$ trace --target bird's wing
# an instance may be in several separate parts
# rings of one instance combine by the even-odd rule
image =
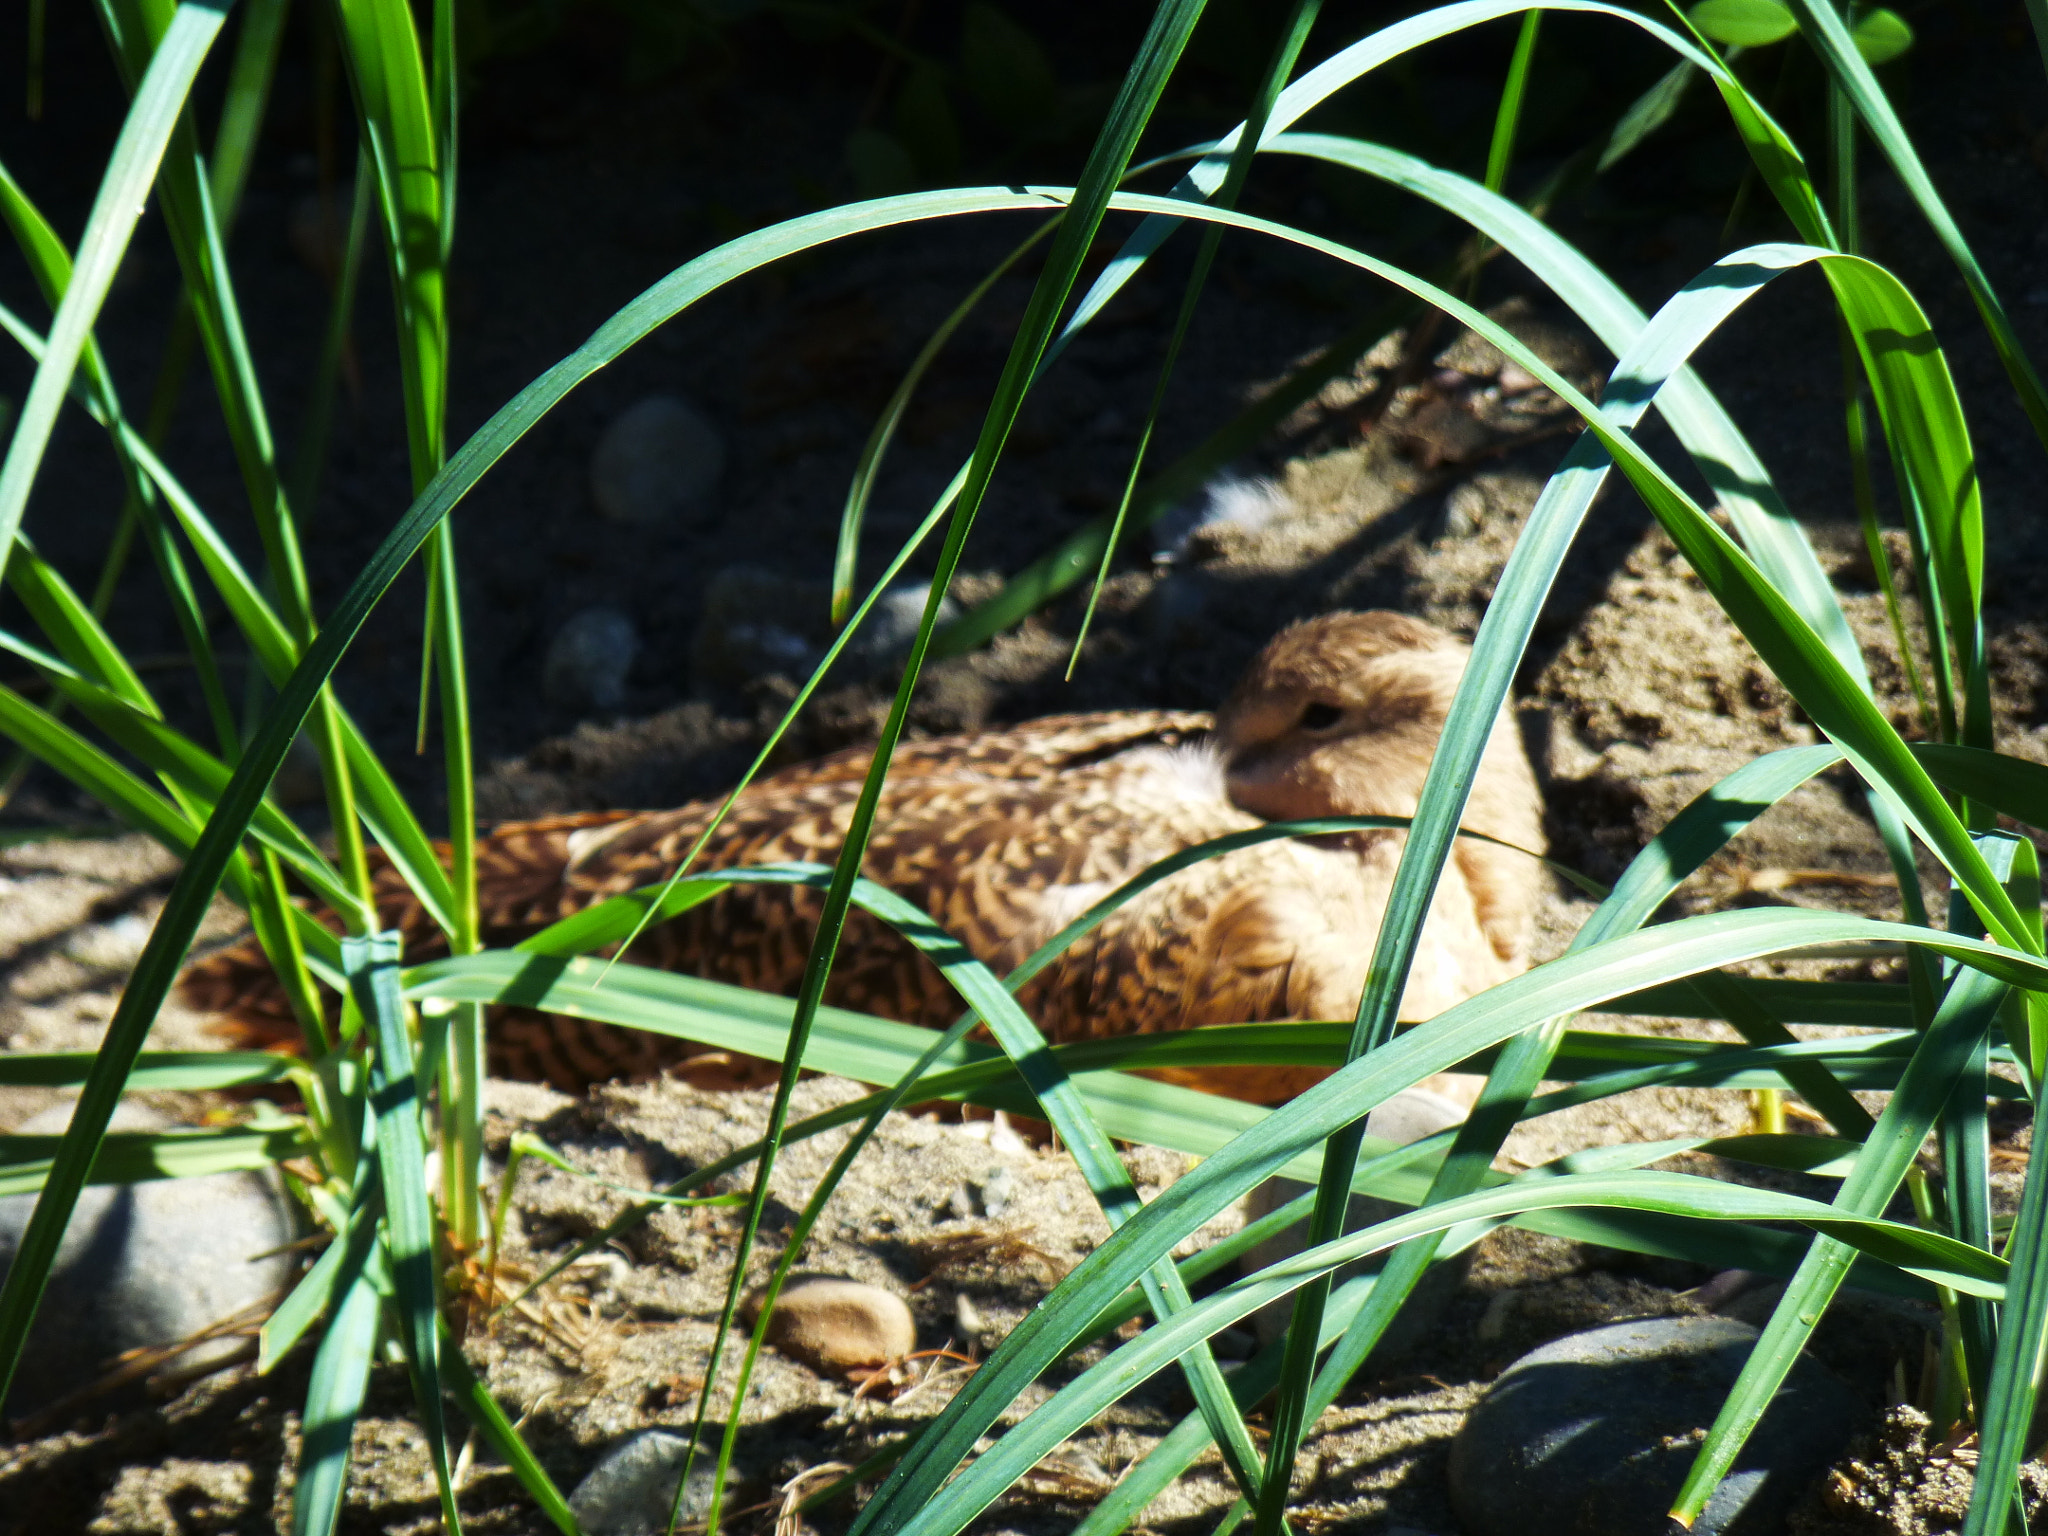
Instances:
[[[1146,745],[1173,746],[1199,741],[1213,728],[1213,717],[1206,713],[1179,711],[1126,711],[1050,716],[989,732],[900,742],[891,761],[891,776],[911,780],[944,778],[1045,779]],[[787,787],[864,779],[872,759],[872,749],[861,746],[776,772],[759,782]]]

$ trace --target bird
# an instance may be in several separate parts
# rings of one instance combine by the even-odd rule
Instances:
[[[1277,822],[1341,816],[1411,817],[1470,651],[1457,637],[1409,615],[1377,610],[1321,614],[1289,625],[1258,653],[1214,714],[1153,710],[1056,715],[1002,729],[905,742],[893,754],[862,871],[922,909],[1000,976],[1125,880],[1195,844]],[[1262,840],[1171,874],[1122,906],[1021,989],[1018,1001],[1054,1043],[1212,1025],[1353,1017],[1406,834],[1393,828]],[[1486,839],[1458,837],[1434,894],[1399,1011],[1420,1021],[1527,968],[1543,879],[1543,799],[1509,707],[1493,726],[1460,825]],[[669,810],[588,812],[501,825],[478,840],[483,940],[507,946],[602,900],[665,880],[711,825],[724,801],[710,798]],[[627,960],[772,992],[796,992],[823,899],[814,888],[742,883],[638,937]],[[861,746],[758,778],[737,796],[691,866],[701,871],[789,861],[833,862],[842,847],[873,753]],[[692,1048],[667,1036],[504,1008],[487,1030],[489,1070],[575,1092],[611,1078],[646,1079],[676,1068]],[[929,1027],[951,1022],[964,1006],[939,971],[882,921],[858,910],[849,915],[825,998],[829,1004]],[[298,1034],[260,949],[249,940],[188,969],[182,995],[248,1044],[275,1044]],[[1159,1068],[1153,1076],[1257,1103],[1280,1103],[1327,1074],[1324,1067]],[[445,953],[445,941],[392,868],[374,879],[380,921],[401,931],[409,963]]]

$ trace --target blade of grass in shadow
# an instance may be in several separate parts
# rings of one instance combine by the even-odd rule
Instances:
[[[336,1530],[344,1497],[354,1427],[365,1401],[388,1281],[384,1273],[376,1220],[358,1220],[351,1230],[335,1288],[340,1298],[315,1355],[302,1424],[300,1460],[292,1507],[292,1536],[330,1536]]]
[[[844,505],[834,557],[830,619],[835,626],[844,624],[853,603],[861,529],[882,463],[918,387],[954,333],[993,288],[1021,260],[1058,227],[1058,219],[1048,220],[1016,247],[947,315],[913,360],[864,444]]]
[[[1102,557],[1075,634],[1066,672],[1069,681],[1079,660],[1136,489],[1184,340],[1192,322],[1221,242],[1223,227],[1214,223],[1206,226],[1184,287],[1181,304],[1141,429],[1126,481],[1103,542]],[[1293,0],[1293,9],[1282,24],[1277,45],[1264,70],[1224,176],[1209,200],[1219,208],[1235,208],[1276,101],[1294,68],[1321,9],[1321,0]]]
[[[338,384],[347,357],[373,195],[371,163],[366,149],[359,150],[341,262],[336,279],[288,482],[292,504],[310,517],[317,512],[322,475],[325,468]]]
[[[1833,6],[1814,0],[1788,0],[1799,17],[1802,35],[1822,60],[1835,83],[1850,101],[1963,278],[1992,342],[2038,438],[2048,446],[2048,393],[2013,328],[2002,304],[1940,196],[1882,88]]]
[[[7,560],[59,409],[95,319],[123,257],[196,75],[225,19],[226,7],[211,0],[185,0],[175,11],[126,116],[80,244],[77,260],[52,324],[50,346],[37,369],[0,468],[0,568]]]
[[[343,965],[355,1003],[376,1034],[370,1061],[371,1101],[376,1113],[377,1170],[385,1208],[385,1240],[391,1262],[393,1299],[399,1312],[419,1410],[440,1497],[443,1523],[451,1534],[461,1530],[450,1473],[440,1371],[437,1237],[428,1198],[419,1088],[399,979],[399,937],[395,934],[381,933],[343,940]]]
[[[471,1419],[505,1461],[543,1514],[566,1536],[581,1536],[581,1530],[566,1499],[489,1391],[488,1385],[473,1371],[444,1325],[442,1337],[444,1371]]]

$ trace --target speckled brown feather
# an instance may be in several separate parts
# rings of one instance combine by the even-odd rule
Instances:
[[[1410,814],[1465,648],[1437,631],[1394,615],[1338,615],[1291,629],[1271,644],[1226,706],[1220,733],[1204,714],[1137,712],[1052,717],[995,733],[907,743],[897,752],[877,815],[864,872],[924,909],[1000,974],[1118,884],[1179,849],[1284,815]],[[1021,1002],[1054,1041],[1174,1029],[1210,1023],[1350,1016],[1401,848],[1398,832],[1339,838],[1273,841],[1194,865],[1127,904],[1022,991]],[[665,812],[585,814],[500,826],[478,845],[486,943],[507,945],[598,901],[666,878],[718,811],[709,800]],[[1537,877],[1534,860],[1462,840],[1437,894],[1402,1010],[1422,1018],[1522,968]],[[788,994],[798,983],[822,898],[811,889],[745,884],[646,933],[629,954],[635,962]],[[858,749],[762,778],[741,796],[706,844],[695,868],[834,859],[850,822],[870,755]],[[645,1076],[674,1064],[691,1048],[647,1033],[505,1010],[492,1019],[491,1069],[575,1089],[611,1076]],[[930,1026],[951,1020],[962,1006],[939,972],[878,921],[856,911],[849,920],[826,999],[833,1004]],[[185,978],[188,1001],[229,1015],[249,1040],[294,1034],[259,950],[247,944],[195,966]],[[1535,787],[1519,745],[1498,731],[1465,824],[1534,849],[1542,844]],[[1363,727],[1343,739],[1365,765],[1333,760],[1308,776],[1344,781],[1345,805],[1307,805],[1297,785],[1322,743],[1288,736],[1310,693],[1339,699],[1364,686]],[[377,877],[381,920],[404,931],[409,960],[443,952],[440,937],[391,869]],[[1322,1075],[1311,1068],[1172,1075],[1240,1097],[1274,1101]]]

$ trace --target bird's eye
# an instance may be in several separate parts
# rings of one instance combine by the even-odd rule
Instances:
[[[1335,726],[1343,717],[1343,712],[1335,706],[1324,702],[1312,702],[1305,707],[1299,721],[1300,728],[1314,732],[1325,731]]]

